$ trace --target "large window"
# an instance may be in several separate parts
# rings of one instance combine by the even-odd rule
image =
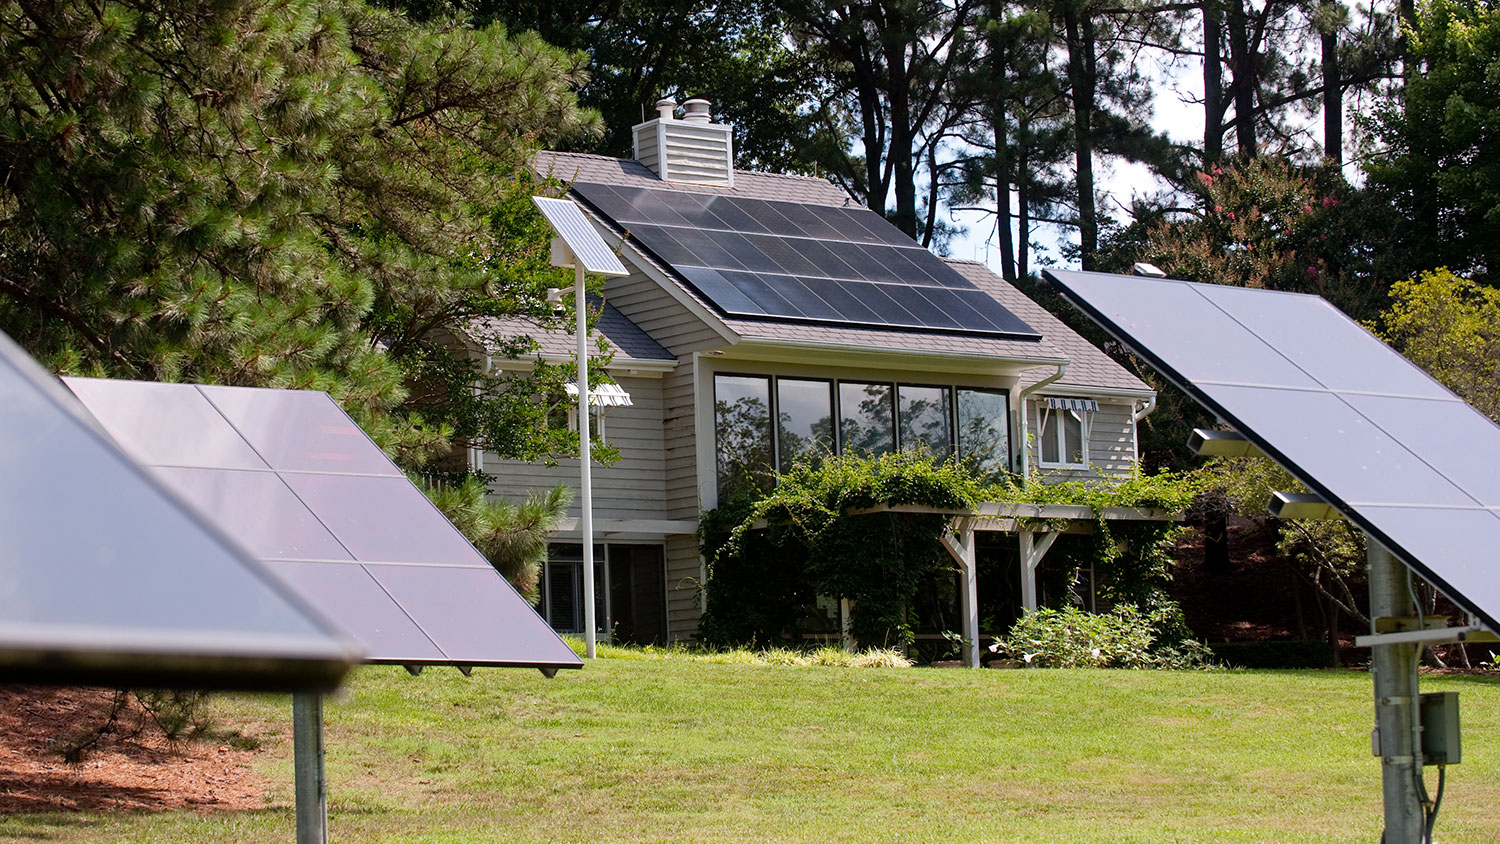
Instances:
[[[957,392],[957,446],[962,459],[979,477],[991,479],[1009,469],[1010,463],[1009,425],[1008,421],[1009,399],[1005,391],[968,389],[959,388]]]
[[[891,384],[842,382],[838,384],[839,408],[839,449],[841,453],[857,453],[869,456],[883,454],[894,450],[896,446]]]
[[[951,389],[944,387],[898,385],[898,401],[899,439],[902,450],[921,451],[940,459],[947,459],[952,454],[952,429]]]
[[[773,445],[771,422],[771,379],[763,376],[720,375],[715,377],[715,394],[714,398],[718,489],[722,495],[725,491],[754,487],[754,473],[772,467]]]
[[[922,451],[942,460],[956,455],[981,476],[992,477],[1010,469],[1009,438],[1009,396],[1005,390],[960,387],[725,374],[715,375],[714,419],[716,431],[715,449],[720,496],[757,485],[773,467],[784,472],[798,461],[815,460],[827,453],[878,455],[901,449]]]
[[[777,382],[777,440],[778,464],[781,471],[785,471],[799,459],[813,459],[834,451],[833,404],[832,381],[779,378]]]

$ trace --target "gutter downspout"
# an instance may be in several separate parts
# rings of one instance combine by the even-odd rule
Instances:
[[[1019,395],[1019,405],[1018,444],[1017,453],[1020,459],[1022,479],[1029,477],[1030,471],[1028,429],[1029,415],[1026,408],[1026,404],[1028,397],[1037,391],[1061,379],[1067,371],[1068,363],[1057,364],[1057,372],[1022,390]]]
[[[1146,399],[1143,407],[1133,413],[1132,418],[1132,441],[1133,461],[1138,464],[1140,459],[1138,426],[1140,421],[1153,412],[1157,404],[1157,395],[1153,394]]]

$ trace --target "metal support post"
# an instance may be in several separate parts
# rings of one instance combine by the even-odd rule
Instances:
[[[323,697],[315,693],[298,693],[293,696],[296,844],[327,844],[327,811],[323,737]]]
[[[1372,668],[1376,717],[1375,749],[1381,758],[1384,811],[1383,844],[1422,844],[1425,832],[1424,813],[1419,788],[1421,758],[1420,735],[1417,725],[1418,680],[1417,661],[1420,645],[1397,643],[1372,646]],[[1411,617],[1414,611],[1410,588],[1410,573],[1403,564],[1372,536],[1366,534],[1372,632],[1376,618],[1403,619]]]
[[[593,542],[591,473],[591,442],[587,345],[588,334],[586,318],[587,312],[584,266],[575,256],[575,297],[577,342],[578,428],[580,439],[580,529],[582,537],[585,623],[585,656],[591,659],[596,657],[597,637]]]

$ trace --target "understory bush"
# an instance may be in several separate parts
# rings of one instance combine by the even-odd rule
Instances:
[[[1042,609],[1026,614],[992,647],[992,651],[1029,666],[1055,668],[1185,669],[1211,667],[1210,654],[1204,645],[1189,638],[1175,638],[1183,626],[1176,607],[1164,607],[1144,612],[1133,604],[1120,604],[1108,613],[1089,613],[1077,608]]]

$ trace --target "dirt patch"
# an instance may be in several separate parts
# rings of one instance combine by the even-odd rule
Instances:
[[[117,729],[108,733],[76,765],[65,762],[56,747],[105,722],[116,693],[101,689],[0,686],[0,814],[82,811],[98,812],[179,810],[232,811],[266,807],[267,782],[253,771],[251,764],[259,750],[238,749],[214,740],[168,742],[143,709],[133,703],[122,713]]]

